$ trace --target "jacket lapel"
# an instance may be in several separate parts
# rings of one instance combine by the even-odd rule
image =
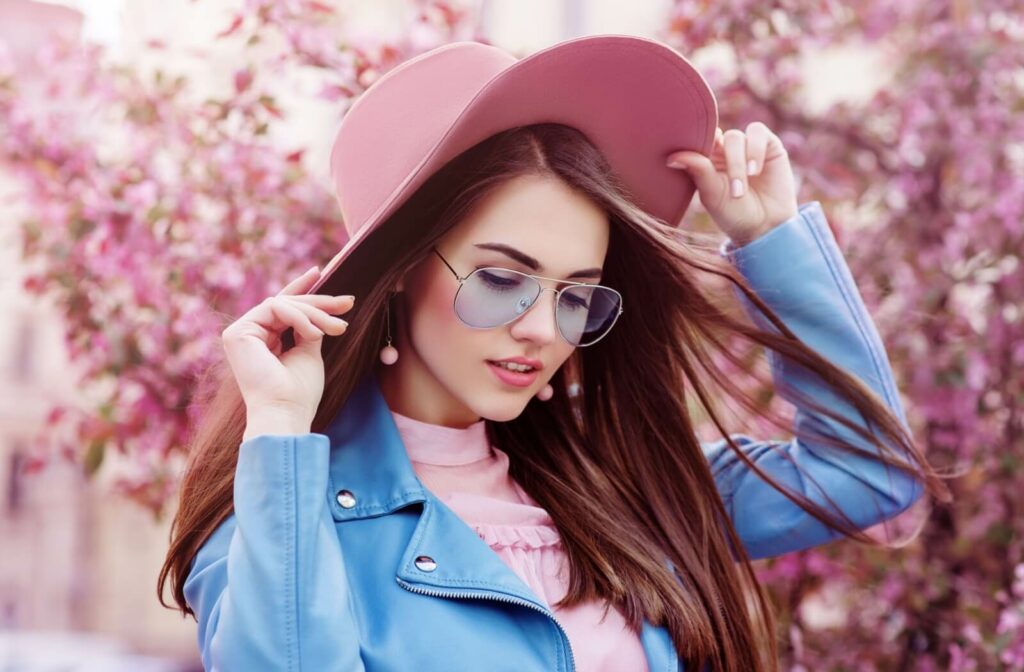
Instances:
[[[416,475],[375,376],[372,372],[361,380],[326,431],[331,443],[328,503],[335,522],[385,515],[415,503],[423,505],[420,518],[395,570],[397,578],[420,587],[429,586],[441,594],[490,593],[493,598],[508,601],[522,600],[554,617],[549,608],[460,517],[425,487]],[[678,670],[677,654],[666,629],[643,621],[641,639],[652,672]],[[343,490],[349,491],[346,499],[336,496]],[[434,565],[423,562],[426,556]]]
[[[546,610],[547,606],[536,595],[464,521],[424,486],[417,476],[374,374],[370,373],[362,379],[326,432],[331,442],[329,504],[334,520],[338,522],[387,514],[414,503],[422,503],[423,509],[418,523],[396,569],[396,575],[407,582],[449,589],[473,589],[479,591],[495,591],[527,601]],[[342,490],[348,490],[350,507],[343,507],[337,495]],[[436,566],[430,572],[421,568],[431,566],[416,560],[422,556],[428,556]]]

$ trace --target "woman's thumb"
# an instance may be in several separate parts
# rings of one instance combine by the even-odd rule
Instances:
[[[668,167],[685,169],[694,181],[699,191],[707,193],[711,193],[718,184],[718,179],[714,165],[708,157],[698,152],[684,150],[670,154],[666,163]]]

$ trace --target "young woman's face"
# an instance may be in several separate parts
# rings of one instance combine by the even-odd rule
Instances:
[[[382,392],[394,411],[423,421],[457,427],[485,418],[502,422],[517,417],[532,397],[546,384],[575,348],[562,338],[555,322],[555,293],[543,290],[532,307],[513,322],[489,329],[470,328],[460,320],[452,306],[460,283],[440,258],[432,252],[403,278],[392,314],[392,340],[401,355],[395,365],[379,367]],[[567,281],[598,283],[609,241],[609,224],[603,210],[556,178],[524,175],[502,184],[476,205],[475,209],[434,246],[462,278],[481,266],[494,266]],[[538,360],[542,368],[527,386],[511,385],[490,362],[518,356]],[[564,286],[554,281],[541,279],[541,287],[558,289]]]

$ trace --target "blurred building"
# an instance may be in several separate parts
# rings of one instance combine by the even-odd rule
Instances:
[[[108,494],[102,482],[88,480],[77,465],[57,461],[38,474],[27,475],[22,470],[51,402],[74,394],[58,311],[23,295],[17,226],[0,226],[0,309],[5,317],[0,322],[0,643],[0,670],[46,670],[198,670],[194,624],[156,604],[155,581],[167,542],[167,525],[156,525],[149,514]],[[87,20],[83,12],[70,7],[22,0],[0,0],[0,40],[10,52],[19,75],[33,76],[35,49],[52,32],[79,39]],[[19,222],[12,177],[0,174],[0,217],[6,222]],[[45,108],[46,100],[32,101]]]

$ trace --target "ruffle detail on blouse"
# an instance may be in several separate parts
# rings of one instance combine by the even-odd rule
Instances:
[[[555,546],[561,544],[561,537],[556,527],[552,525],[509,525],[487,524],[479,523],[472,526],[478,534],[493,550],[512,548],[528,550]]]

